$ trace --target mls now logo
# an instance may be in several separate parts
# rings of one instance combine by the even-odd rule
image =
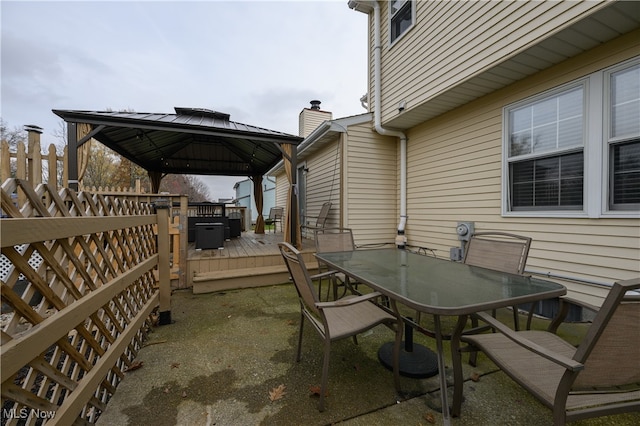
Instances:
[[[54,419],[56,412],[52,410],[48,410],[32,409],[25,408],[19,409],[14,408],[10,409],[2,409],[2,419],[25,419],[30,416],[36,419]]]

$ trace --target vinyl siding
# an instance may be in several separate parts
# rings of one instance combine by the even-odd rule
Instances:
[[[341,180],[341,156],[339,138],[337,137],[335,141],[329,144],[308,158],[299,161],[299,165],[304,164],[309,170],[306,175],[306,191],[307,223],[313,225],[324,202],[331,201],[332,206],[325,226],[340,226]],[[276,175],[276,205],[286,207],[289,185],[286,176],[283,171]]]
[[[439,257],[449,258],[449,248],[461,245],[454,234],[457,221],[474,221],[477,231],[497,230],[532,236],[533,241],[527,265],[530,270],[556,273],[601,282],[637,277],[640,271],[640,218],[567,218],[505,217],[501,216],[502,126],[502,109],[507,105],[585,76],[633,57],[640,52],[637,31],[593,50],[413,128],[408,131],[408,217],[407,232],[409,244],[434,248]]]
[[[489,68],[566,26],[578,18],[602,7],[602,3],[597,1],[581,2],[572,1],[554,2],[549,1],[485,2],[418,1],[416,8],[416,24],[396,43],[389,47],[388,8],[386,2],[381,8],[381,40],[383,44],[381,60],[382,75],[381,86],[383,103],[381,111],[383,123],[397,114],[398,102],[405,100],[408,109],[425,102],[480,72]]]
[[[275,206],[282,207],[286,208],[287,204],[288,190],[289,186],[287,178],[283,168],[281,173],[275,175],[276,185]]]
[[[339,137],[336,137],[335,141],[327,145],[317,152],[310,158],[306,160],[306,165],[309,170],[306,176],[306,194],[307,220],[310,225],[314,225],[323,203],[330,201],[332,205],[329,215],[325,224],[326,227],[336,227],[340,226],[340,210],[341,178],[340,174],[341,164],[341,155]]]
[[[377,134],[371,127],[371,123],[350,127],[348,131],[348,142],[346,146],[346,156],[348,160],[345,166],[345,182],[343,196],[345,200],[345,226],[353,229],[356,244],[361,245],[394,242],[398,220],[398,196],[399,192],[398,175],[398,144],[396,138],[386,137]]]
[[[299,136],[306,138],[311,133],[321,124],[325,121],[332,119],[332,113],[327,111],[317,110],[313,110],[308,108],[304,108],[301,112],[299,116]]]
[[[343,134],[304,160],[309,171],[306,176],[306,196],[307,210],[313,223],[324,201],[332,201],[332,206],[326,225],[328,227],[351,227],[357,245],[384,243],[393,243],[396,233],[396,225],[398,221],[398,151],[396,139],[379,135],[372,128],[372,122],[360,125],[348,126],[348,137]],[[287,182],[284,171],[276,176],[276,205],[286,205]]]

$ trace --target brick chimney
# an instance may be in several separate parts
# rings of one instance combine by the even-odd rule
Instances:
[[[299,136],[306,138],[311,133],[323,122],[328,120],[332,120],[332,113],[327,111],[322,111],[320,108],[321,101],[317,100],[310,101],[311,107],[302,110],[299,116]]]

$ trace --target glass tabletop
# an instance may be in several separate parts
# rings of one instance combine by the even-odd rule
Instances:
[[[519,275],[511,274],[417,254],[404,250],[394,248],[315,254],[318,259],[366,284],[414,309],[429,313],[448,315],[458,315],[561,296],[566,293],[565,287],[560,284],[545,280]]]

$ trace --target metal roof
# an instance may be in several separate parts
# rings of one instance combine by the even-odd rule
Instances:
[[[175,114],[128,112],[59,110],[52,111],[68,123],[89,123],[94,131],[93,138],[138,165],[151,172],[178,174],[241,176],[263,175],[283,158],[279,145],[283,143],[297,145],[303,138],[285,133],[231,121],[229,114],[198,108],[185,108],[175,107]]]

